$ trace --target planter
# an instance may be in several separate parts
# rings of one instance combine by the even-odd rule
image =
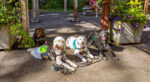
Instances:
[[[143,32],[144,25],[140,24],[138,24],[138,27],[133,27],[130,22],[124,22],[118,21],[114,21],[114,23],[112,24],[110,24],[110,29],[109,29],[111,37],[111,41],[112,40],[116,43],[114,44],[120,45],[118,44],[123,44],[136,43],[140,43],[142,34]]]
[[[0,32],[0,49],[10,49],[11,48],[13,44],[15,39],[10,33],[9,26],[7,25],[5,25],[1,27]]]

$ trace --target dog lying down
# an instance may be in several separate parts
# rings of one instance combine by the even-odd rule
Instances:
[[[100,29],[100,30],[93,33],[90,33],[87,40],[88,40],[89,44],[89,45],[94,44],[95,47],[97,47],[100,53],[103,57],[104,60],[108,60],[107,56],[104,54],[104,51],[108,51],[111,52],[111,53],[113,57],[113,59],[118,60],[120,59],[115,55],[115,54],[113,50],[111,48],[108,43],[108,33],[109,35],[108,31]]]
[[[69,48],[74,50],[74,54],[82,60],[82,62],[87,62],[87,61],[82,55],[81,57],[81,53],[85,48],[85,50],[88,54],[90,58],[94,58],[94,57],[90,52],[86,44],[87,41],[85,37],[83,36],[76,37],[70,36],[72,37],[68,37],[66,41],[66,46]]]
[[[31,48],[26,51],[31,52],[31,55],[36,59],[44,59],[42,60],[49,59],[49,60],[52,59],[53,60],[54,59],[52,55],[49,53],[48,46],[46,45],[42,45],[42,46],[34,48]]]
[[[67,59],[67,57],[66,57],[66,53],[65,53],[65,39],[62,37],[61,36],[56,37],[53,42],[53,48],[56,55],[56,64],[60,66],[61,65],[63,66],[71,71],[75,71],[75,68],[77,68],[77,65],[70,61],[69,59]],[[71,66],[67,65],[70,64]],[[65,61],[64,63],[63,61]],[[63,61],[62,60],[63,59]],[[65,63],[65,62],[67,62]],[[67,64],[68,63],[68,64]]]
[[[77,65],[72,62],[68,59],[67,59],[65,51],[65,39],[63,37],[59,36],[58,36],[54,39],[53,44],[53,49],[51,49],[52,51],[55,55],[55,56],[51,53],[52,54],[49,53],[48,46],[44,45],[40,47],[32,48],[31,48],[26,51],[31,51],[31,55],[32,54],[34,58],[39,59],[50,59],[51,57],[52,60],[56,60],[56,64],[59,66],[62,66],[71,71],[75,71],[76,69],[74,68],[77,68]],[[68,65],[69,64],[71,65]]]

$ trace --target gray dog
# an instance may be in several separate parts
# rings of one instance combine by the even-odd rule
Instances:
[[[108,43],[108,35],[109,35],[108,31],[100,29],[100,30],[97,31],[93,33],[90,33],[88,37],[87,38],[87,39],[89,43],[88,45],[89,45],[93,44],[97,49],[98,47],[98,49],[100,53],[100,55],[102,55],[104,60],[108,60],[107,56],[104,54],[104,51],[108,51],[111,52],[111,53],[113,57],[113,59],[118,60],[120,59],[115,55],[113,50],[111,48]]]

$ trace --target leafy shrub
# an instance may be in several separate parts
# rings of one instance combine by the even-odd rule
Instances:
[[[15,35],[16,36],[20,38],[18,38],[19,44],[21,41],[21,44],[25,46],[25,48],[33,47],[34,45],[34,40],[33,42],[32,38],[30,38],[28,33],[24,32],[22,29],[22,23],[20,17],[20,16],[24,14],[22,13],[21,12],[21,7],[22,7],[20,2],[15,2],[15,5],[14,2],[11,0],[0,0],[0,26],[7,25],[5,24],[9,25],[10,30],[11,34]]]

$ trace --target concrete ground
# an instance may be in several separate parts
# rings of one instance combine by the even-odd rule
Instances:
[[[0,82],[150,82],[150,41],[150,21],[147,28],[144,31],[142,38],[141,44],[133,44],[127,45],[113,46],[116,55],[119,56],[120,60],[118,61],[112,60],[112,58],[108,52],[107,54],[110,60],[106,61],[103,60],[97,63],[84,67],[77,68],[77,70],[74,74],[68,75],[64,75],[59,72],[55,72],[51,70],[51,66],[55,62],[51,61],[35,60],[25,49],[8,51],[0,51]],[[59,13],[42,13],[38,18],[43,22],[37,23],[30,23],[30,31],[31,35],[34,31],[34,27],[41,26],[45,28],[46,32],[46,36],[48,41],[52,42],[53,38],[57,36],[57,35],[61,35],[65,37],[73,35],[83,35],[88,34],[89,31],[93,31],[95,27],[99,26],[100,20],[100,18],[95,18],[95,16],[84,16],[80,14],[79,13],[79,18],[80,22],[76,23],[70,22],[70,20],[72,20],[73,15],[71,14]],[[73,62],[77,62],[74,60],[75,56],[73,56],[73,51],[69,49],[68,51],[67,49],[67,57],[73,61]],[[93,51],[91,52],[95,54],[95,50],[91,50]]]

